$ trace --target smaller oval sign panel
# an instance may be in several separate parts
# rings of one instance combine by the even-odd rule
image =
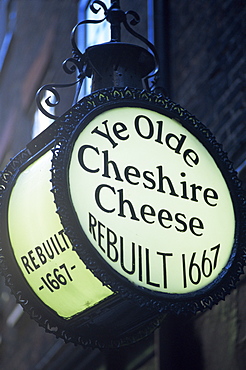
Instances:
[[[60,224],[60,220],[56,213],[49,182],[52,151],[50,150],[25,169],[19,176],[11,192],[8,208],[8,226],[10,243],[14,254],[15,260],[21,271],[27,283],[32,289],[36,296],[48,307],[53,310],[62,318],[69,319],[90,307],[94,306],[99,302],[112,294],[110,290],[103,286],[91,273],[73,250],[70,242]]]
[[[189,302],[191,310],[203,309],[205,299],[210,296],[215,303],[218,295],[229,290],[229,285],[239,273],[238,263],[243,264],[243,257],[239,257],[236,243],[239,221],[237,183],[234,184],[234,175],[221,149],[207,129],[184,110],[169,101],[151,94],[147,97],[132,91],[127,96],[121,91],[116,96],[115,91],[95,94],[91,99],[91,105],[87,105],[88,114],[76,125],[69,130],[74,131],[64,138],[61,131],[58,153],[53,161],[54,167],[53,183],[57,189],[55,196],[62,223],[72,241],[76,242],[76,250],[80,256],[96,275],[114,290],[127,292],[150,305],[152,301],[162,309],[168,305],[175,309],[175,302],[180,302],[178,310],[182,309],[183,302]],[[67,184],[65,198],[58,184],[62,181]],[[70,199],[64,208],[63,203],[64,198]],[[69,213],[71,222],[64,221]]]
[[[165,315],[155,310],[147,310],[135,302],[123,299],[119,294],[115,294],[108,286],[93,275],[91,271],[85,264],[76,251],[76,246],[72,244],[61,224],[55,205],[50,182],[53,153],[53,139],[51,135],[51,143],[46,144],[46,134],[39,137],[30,143],[27,147],[11,160],[0,176],[0,269],[17,301],[30,316],[37,321],[39,325],[44,327],[47,332],[52,333],[68,342],[90,347],[113,348],[133,343],[142,339],[151,333],[159,326]],[[57,126],[62,118],[57,119]],[[118,318],[124,316],[124,321]],[[111,330],[107,331],[110,324]]]

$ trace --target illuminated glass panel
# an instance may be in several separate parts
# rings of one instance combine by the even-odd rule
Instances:
[[[19,176],[13,189],[10,198],[8,214],[9,233],[12,248],[18,265],[28,284],[43,303],[55,311],[58,315],[67,319],[93,306],[113,293],[100,283],[86,267],[73,248],[64,232],[59,219],[50,189],[50,171],[52,152],[50,151],[44,155],[26,168]]]

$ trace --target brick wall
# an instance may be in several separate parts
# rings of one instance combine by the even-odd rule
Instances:
[[[172,98],[184,106],[194,114],[213,131],[219,141],[223,143],[225,151],[228,151],[230,157],[237,165],[245,159],[245,153],[246,133],[244,119],[245,98],[243,86],[243,77],[245,57],[245,6],[243,1],[237,0],[219,1],[197,1],[180,1],[170,2],[170,16],[171,52],[170,56],[171,64],[171,90]]]
[[[246,10],[245,3],[239,0],[215,1],[196,1],[177,0],[169,2],[170,26],[170,64],[171,98],[195,115],[205,124],[209,127],[234,163],[236,169],[246,158],[245,94],[245,20]],[[231,370],[244,370],[246,360],[246,349],[245,278],[243,278],[234,292],[211,310],[197,317],[194,322],[195,334],[197,341],[200,345],[202,365],[194,364],[195,368],[206,370],[216,370],[220,369]],[[192,340],[187,333],[186,341]]]

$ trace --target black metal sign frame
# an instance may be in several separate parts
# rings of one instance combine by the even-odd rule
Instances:
[[[124,88],[111,88],[98,91],[84,98],[66,115],[56,140],[57,144],[54,150],[52,180],[57,210],[64,228],[72,243],[74,248],[87,266],[102,283],[110,287],[113,291],[118,292],[127,299],[138,301],[143,306],[156,309],[161,312],[166,311],[172,311],[176,313],[194,313],[210,308],[226,296],[234,288],[242,273],[245,262],[246,211],[245,200],[241,184],[225,152],[210,131],[203,124],[187,111],[164,96],[136,89]],[[126,279],[114,271],[91,245],[82,229],[70,198],[68,178],[68,168],[72,147],[79,134],[95,116],[105,111],[117,107],[140,107],[150,109],[177,120],[193,135],[200,141],[214,159],[223,176],[230,191],[236,220],[236,227],[234,243],[228,262],[223,270],[214,281],[205,287],[194,292],[183,294],[171,294],[161,293],[135,286]]]

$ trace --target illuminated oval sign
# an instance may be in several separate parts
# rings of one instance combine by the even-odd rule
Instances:
[[[134,284],[154,291],[177,294],[188,293],[202,288],[212,282],[226,265],[229,259],[234,239],[235,227],[235,219],[231,197],[225,181],[212,157],[200,142],[175,120],[151,110],[137,107],[122,107],[109,110],[100,114],[92,120],[76,139],[71,155],[68,176],[71,199],[83,230],[93,246],[111,267]],[[221,225],[227,225],[222,232]]]
[[[237,179],[225,154],[210,132],[184,109],[161,96],[130,89],[102,90],[90,96],[77,107],[75,124],[65,125],[58,138],[59,142],[54,159],[53,181],[55,198],[62,223],[79,255],[96,276],[115,291],[123,291],[126,296],[134,297],[143,304],[178,311],[186,310],[196,312],[214,304],[228,293],[240,274],[244,263],[242,237],[245,232],[241,218],[245,212]]]

